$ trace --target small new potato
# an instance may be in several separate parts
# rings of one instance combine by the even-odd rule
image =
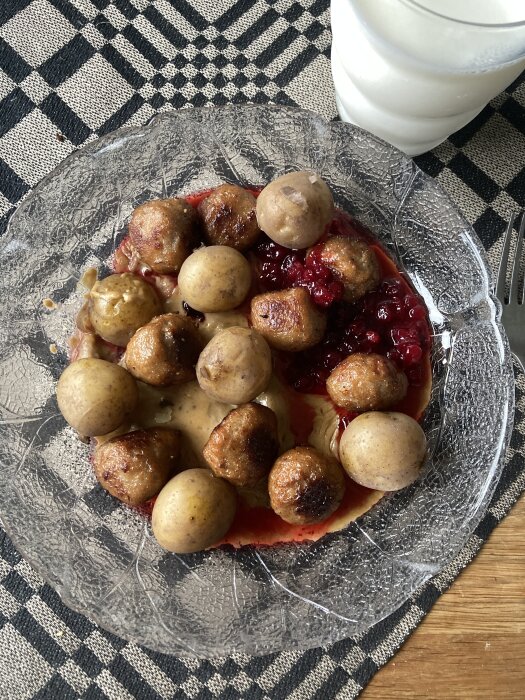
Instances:
[[[340,460],[345,470],[354,481],[369,488],[384,491],[394,491],[404,488],[412,483],[418,478],[425,456],[427,443],[425,435],[418,422],[403,413],[393,412],[368,412],[360,415],[347,426],[340,440],[339,451]]]
[[[196,468],[186,470],[173,477],[159,493],[152,512],[152,529],[157,542],[166,550],[180,554],[196,552],[208,548],[222,539],[232,524],[236,510],[236,497],[234,488],[224,480],[213,475],[209,470]]]
[[[270,348],[262,336],[256,330],[234,326],[225,329],[216,334],[201,353],[196,368],[197,380],[202,390],[211,398],[225,403],[240,404],[251,401],[268,387],[272,371],[272,360]]]
[[[95,283],[90,292],[88,302],[90,319],[96,333],[106,341],[122,347],[126,346],[135,331],[161,312],[161,302],[154,288],[137,275],[129,273],[111,275]]]
[[[179,274],[178,283],[182,298],[194,309],[201,312],[212,312],[227,311],[235,308],[243,302],[251,286],[251,271],[249,263],[243,255],[233,248],[221,245],[203,247],[197,250],[184,261]]]
[[[287,248],[298,249],[306,248],[315,244],[323,234],[326,226],[333,219],[334,207],[332,195],[326,183],[314,172],[300,171],[286,174],[269,183],[261,192],[257,200],[256,213],[258,225],[273,241]]]
[[[134,379],[123,367],[104,360],[91,358],[77,360],[69,365],[62,374],[57,384],[57,399],[59,408],[66,421],[82,435],[89,436],[105,435],[119,427],[136,406],[138,399],[137,387]]]

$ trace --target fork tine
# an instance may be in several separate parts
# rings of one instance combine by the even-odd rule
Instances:
[[[516,214],[513,214],[509,221],[505,235],[500,263],[498,271],[496,291],[496,295],[500,302],[504,303],[506,280],[506,274],[511,241],[512,239],[512,232],[516,218]]]
[[[522,214],[521,223],[519,229],[514,258],[512,266],[510,285],[509,300],[518,302],[518,290],[520,274],[523,245],[523,236],[525,229],[525,220]]]
[[[525,231],[525,210],[522,214],[522,217],[519,230],[519,238],[521,242],[521,245],[524,245]],[[525,282],[524,282],[521,294],[518,299],[518,303],[523,304],[525,303]],[[520,251],[520,257],[521,255],[521,249]]]

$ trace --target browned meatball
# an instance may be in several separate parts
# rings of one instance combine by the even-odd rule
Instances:
[[[127,346],[125,357],[126,367],[133,376],[146,383],[156,386],[167,386],[186,382],[195,378],[195,368],[202,346],[200,338],[194,322],[191,318],[172,313],[168,313],[157,317],[136,331]]]
[[[267,475],[278,453],[277,419],[273,411],[266,407],[255,403],[249,403],[232,410],[212,432],[202,454],[209,466],[216,476],[222,477],[236,486],[253,486]]]
[[[157,495],[162,488],[176,471],[180,447],[179,432],[165,428],[150,428],[146,430],[137,430],[114,438],[98,447],[94,456],[94,464],[95,474],[101,486],[118,499],[130,505],[138,505]]]
[[[337,365],[330,375],[326,383],[327,390],[334,403],[350,411],[360,412],[386,409],[393,406],[405,397],[407,391],[408,381],[406,375],[395,366],[387,357],[377,354],[354,353]]]
[[[319,256],[321,262],[330,269],[336,278],[344,285],[345,291],[344,296],[347,301],[351,302],[355,301],[378,286],[380,278],[380,270],[378,261],[373,249],[364,242],[340,236],[334,236],[321,245]]]
[[[309,524],[323,521],[335,512],[342,500],[345,490],[345,482],[344,473],[339,463],[334,459],[325,456],[312,447],[296,447],[286,452],[278,458],[271,470],[269,478],[269,491],[271,507],[286,522],[294,524]]]
[[[303,288],[293,288],[258,295],[253,298],[251,304],[251,321],[253,326],[267,341],[272,346],[280,350],[293,351],[301,351],[313,346],[320,342],[326,329],[326,317],[311,301],[308,292]]]
[[[253,246],[261,233],[256,220],[256,199],[251,193],[236,185],[224,184],[217,188],[199,204],[198,209],[203,221],[204,234],[208,242],[214,245],[223,245],[235,248],[240,251],[244,251]]]
[[[134,210],[128,227],[128,231],[131,242],[142,262],[149,266],[155,272],[161,274],[176,274],[184,261],[198,244],[198,216],[195,210],[184,199],[173,198],[152,200],[144,203]]]

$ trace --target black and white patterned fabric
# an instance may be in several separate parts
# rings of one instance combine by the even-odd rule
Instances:
[[[1,0],[0,5],[0,231],[4,231],[15,205],[69,153],[91,140],[121,126],[143,123],[160,110],[233,102],[273,102],[310,108],[329,119],[337,118],[330,69],[329,0],[27,0]],[[169,699],[246,698],[253,700],[353,698],[394,653],[476,552],[525,488],[525,382],[518,377],[516,423],[505,471],[488,512],[457,559],[413,596],[398,611],[360,637],[303,653],[285,651],[260,658],[239,654],[225,659],[190,660],[161,655],[115,637],[68,609],[15,550],[5,534],[0,533],[0,698],[54,700],[111,698]],[[525,205],[525,81],[521,78],[495,99],[474,121],[435,150],[416,159],[421,168],[440,181],[473,224],[495,265],[500,253],[502,233],[510,213]]]

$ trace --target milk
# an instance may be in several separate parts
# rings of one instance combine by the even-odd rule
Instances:
[[[474,22],[480,24],[503,24],[524,21],[523,0],[417,0],[422,7],[446,16],[446,17],[466,22]]]
[[[525,26],[493,27],[480,25],[525,22],[525,0],[418,0],[419,4],[431,12],[422,10],[409,0],[332,0],[332,70],[339,113],[342,119],[364,127],[413,156],[431,149],[475,117],[489,101],[515,79],[525,67]],[[433,13],[440,13],[460,21],[455,22]]]

